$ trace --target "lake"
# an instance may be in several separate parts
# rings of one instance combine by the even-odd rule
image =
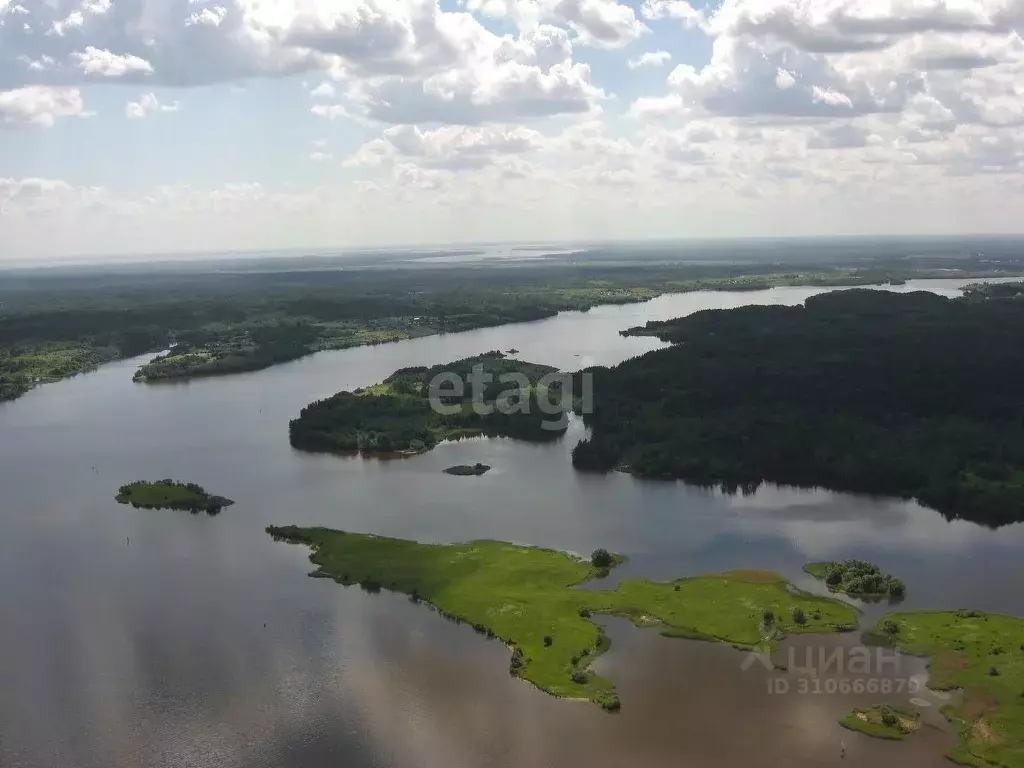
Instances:
[[[508,650],[396,595],[372,595],[308,577],[307,550],[271,541],[266,524],[311,524],[439,542],[491,537],[585,553],[602,546],[630,556],[621,576],[673,577],[738,567],[774,568],[805,587],[820,588],[800,571],[803,562],[852,556],[868,558],[906,580],[906,607],[973,608],[1024,614],[1023,524],[992,531],[906,502],[769,486],[750,496],[729,496],[676,483],[575,473],[568,458],[583,429],[576,421],[563,441],[540,445],[484,438],[444,444],[426,455],[391,461],[311,455],[290,449],[286,426],[310,400],[379,381],[399,367],[437,364],[495,349],[518,348],[522,359],[571,369],[620,361],[663,345],[655,339],[619,337],[624,328],[714,307],[800,303],[821,288],[779,288],[766,291],[670,295],[644,304],[595,308],[537,322],[320,354],[257,373],[171,384],[133,384],[131,374],[143,358],[119,362],[71,380],[45,385],[0,408],[0,766],[25,768],[282,767],[632,766],[939,766],[954,737],[936,713],[942,697],[920,692],[930,726],[901,744],[851,734],[835,724],[853,705],[872,704],[878,696],[768,691],[777,673],[756,665],[744,669],[745,655],[728,647],[674,640],[610,619],[613,650],[597,663],[619,686],[623,712],[610,716],[592,705],[555,700],[507,674]],[[112,498],[125,482],[168,477],[195,482],[238,502],[216,517],[118,506]],[[892,679],[924,679],[922,660],[902,658],[884,674]],[[481,478],[444,475],[444,466],[480,461],[494,468]],[[898,288],[958,295],[959,282],[922,280]],[[799,640],[840,653],[856,636]]]

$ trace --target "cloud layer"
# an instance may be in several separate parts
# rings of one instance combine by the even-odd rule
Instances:
[[[86,126],[96,88],[119,92],[125,118],[202,119],[188,104],[193,93],[275,81],[299,90],[301,109],[293,118],[332,139],[292,146],[295,181],[227,178],[201,192],[178,177],[131,185],[151,192],[126,194],[102,177],[75,184],[7,173],[0,212],[24,231],[42,216],[128,215],[156,226],[158,208],[179,207],[184,216],[257,216],[272,200],[278,216],[308,217],[342,205],[364,213],[344,233],[363,232],[379,209],[385,236],[396,212],[415,211],[432,221],[411,229],[414,235],[445,219],[437,210],[480,212],[481,227],[499,229],[519,215],[551,234],[595,227],[678,235],[728,221],[733,235],[753,221],[759,231],[911,231],[940,224],[928,211],[945,210],[941,225],[1011,230],[1024,213],[1024,0],[726,0],[709,5],[677,0],[452,0],[334,0],[0,0],[0,131],[46,134],[59,125]],[[782,199],[814,221],[794,223],[779,212]],[[441,239],[453,239],[471,217],[464,214]],[[153,119],[132,126],[143,132],[164,121]],[[614,213],[628,205],[640,224]]]

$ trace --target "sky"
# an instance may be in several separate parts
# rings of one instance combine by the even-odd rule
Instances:
[[[1024,228],[1024,0],[0,0],[0,260],[26,263],[64,256],[475,242],[824,235],[1010,233]]]

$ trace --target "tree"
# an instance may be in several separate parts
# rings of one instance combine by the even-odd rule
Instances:
[[[763,622],[766,626],[774,624],[775,620],[775,616],[773,610],[769,607],[765,607],[763,610]]]
[[[545,647],[549,647],[551,646],[553,642],[553,638],[549,635],[545,635],[543,638],[543,643]]]
[[[806,618],[803,610],[798,605],[792,609],[792,615],[794,622],[801,625],[806,622]]]
[[[614,563],[614,559],[610,553],[605,548],[598,548],[592,554],[591,559],[592,565],[598,568],[608,568]]]

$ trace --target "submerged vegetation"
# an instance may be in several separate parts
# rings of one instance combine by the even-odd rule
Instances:
[[[935,690],[962,689],[962,703],[944,708],[944,714],[958,726],[959,743],[948,755],[952,760],[963,765],[1021,768],[1024,764],[1024,619],[967,610],[940,612],[898,612],[883,617],[869,636],[876,642],[889,645],[902,652],[931,657],[929,687]]]
[[[804,570],[816,578],[824,581],[830,590],[847,594],[855,597],[900,599],[904,597],[905,591],[904,583],[890,574],[884,573],[875,565],[866,561],[855,559],[848,559],[843,561],[821,562],[810,563],[804,566]]]
[[[593,368],[593,412],[584,416],[593,433],[572,452],[576,468],[605,471],[622,465],[640,476],[673,478],[734,489],[752,489],[763,482],[913,498],[946,514],[996,526],[1024,519],[1024,404],[1018,385],[1024,377],[1024,302],[1004,299],[948,299],[928,293],[899,294],[853,289],[811,297],[804,306],[752,306],[729,310],[712,310],[630,331],[657,336],[676,345],[629,360],[612,369]]]
[[[559,437],[567,428],[567,418],[560,404],[563,392],[559,381],[544,378],[556,369],[507,358],[498,350],[433,368],[418,367],[399,370],[377,385],[351,392],[343,392],[306,406],[290,425],[290,444],[303,450],[327,452],[416,453],[431,449],[440,441],[482,434],[507,436],[531,440],[549,440]],[[473,391],[473,370],[490,376],[490,384],[480,380],[481,390]],[[438,376],[447,377],[442,385],[431,386]],[[518,378],[516,382],[499,380],[504,375]],[[571,408],[571,393],[566,389],[567,408]],[[450,388],[449,383],[456,378],[461,386]],[[482,403],[491,414],[478,407]]]
[[[799,592],[774,572],[738,571],[661,583],[644,580],[624,580],[614,590],[576,589],[572,587],[607,573],[621,558],[604,550],[596,550],[589,561],[560,552],[493,541],[431,546],[411,541],[315,528],[267,527],[274,539],[310,546],[317,576],[328,577],[344,585],[358,584],[370,591],[386,589],[428,604],[455,621],[469,623],[479,633],[499,639],[511,648],[510,672],[557,696],[589,699],[611,710],[620,706],[612,683],[593,672],[590,664],[610,643],[594,617],[599,614],[625,616],[640,626],[660,625],[664,635],[730,643],[741,647],[755,647],[786,632],[833,632],[851,629],[856,623],[856,610],[840,601]],[[804,612],[802,623],[792,618],[797,608]]]
[[[902,739],[906,736],[919,730],[921,725],[920,714],[912,711],[885,704],[862,708],[857,708],[839,721],[843,727],[877,738],[896,740]]]
[[[136,508],[169,509],[187,510],[196,513],[203,511],[212,516],[218,514],[223,507],[233,505],[233,501],[224,497],[209,494],[198,484],[177,482],[170,479],[155,482],[138,481],[121,487],[115,501],[124,504],[130,504]]]

